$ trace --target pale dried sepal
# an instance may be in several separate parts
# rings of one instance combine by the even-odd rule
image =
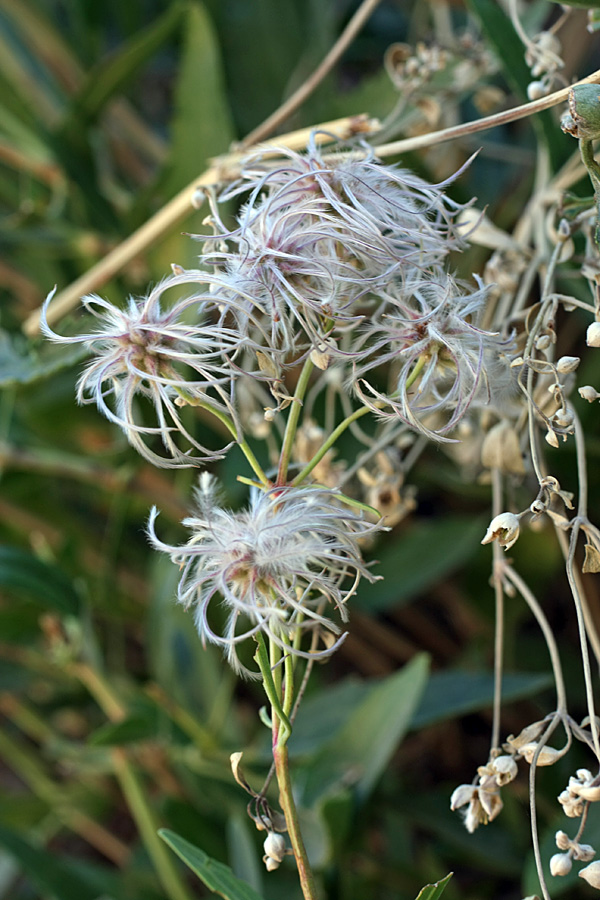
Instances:
[[[450,804],[451,810],[454,811],[471,801],[476,790],[475,786],[472,784],[464,784],[457,787],[451,795]]]
[[[516,431],[505,419],[492,427],[487,433],[482,443],[481,460],[483,466],[490,469],[495,469],[514,474],[525,474],[525,469],[523,463],[523,459]]]
[[[575,789],[570,788],[576,795],[589,802],[597,802],[600,798],[600,785],[584,785]]]
[[[540,736],[546,724],[542,719],[527,726],[516,736],[510,735],[507,739],[508,746],[513,750],[519,750],[525,745],[533,741]]]
[[[563,754],[563,752],[551,746],[544,746],[540,751],[536,761],[536,766],[548,766],[554,764]],[[538,747],[538,743],[532,742],[523,745],[520,749],[520,753],[525,760],[531,765]]]
[[[252,796],[256,796],[256,793],[253,791],[245,777],[240,767],[243,754],[243,752],[239,751],[230,754],[230,764],[234,778],[239,785]]]
[[[594,545],[586,543],[584,548],[585,554],[582,570],[583,573],[596,573],[600,572],[600,553]]]

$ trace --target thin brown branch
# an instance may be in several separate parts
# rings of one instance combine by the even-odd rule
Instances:
[[[320,64],[295,92],[276,110],[265,120],[245,137],[240,144],[240,148],[247,148],[266,138],[284,121],[294,112],[298,109],[329,73],[359,32],[381,0],[363,0],[363,2]]]

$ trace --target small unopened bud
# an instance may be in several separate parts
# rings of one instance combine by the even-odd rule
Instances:
[[[596,861],[587,866],[579,871],[578,875],[586,881],[593,887],[600,890],[600,861]]]
[[[519,517],[512,513],[505,512],[495,517],[491,522],[485,536],[481,542],[483,544],[492,543],[495,539],[506,550],[513,546],[519,536]]]
[[[553,876],[565,876],[571,871],[572,865],[572,860],[569,853],[560,853],[552,856],[550,860],[550,871]]]
[[[586,338],[586,342],[588,346],[593,347],[600,347],[600,322],[594,322],[587,328]]]
[[[596,399],[600,398],[600,394],[590,385],[586,385],[578,389],[580,396],[585,400],[591,403],[593,403]]]
[[[580,140],[593,140],[600,137],[600,86],[591,84],[581,84],[570,89],[568,98],[569,112],[561,121],[562,130]]]
[[[536,80],[529,83],[527,87],[527,95],[529,100],[532,101],[540,99],[545,96],[550,92],[549,86],[543,80]]]
[[[281,835],[274,832],[270,832],[264,842],[264,848],[265,856],[277,861],[279,863],[283,860],[286,850],[286,845],[285,840]]]
[[[545,437],[546,442],[551,446],[557,448],[559,447],[559,443],[557,435],[554,432],[549,430],[546,434]]]
[[[548,334],[542,334],[536,339],[535,343],[536,349],[541,350],[545,350],[549,348],[552,342],[551,336]]]
[[[558,373],[570,373],[575,371],[578,367],[580,363],[580,357],[564,356],[558,360],[556,366]]]
[[[266,856],[263,859],[266,868],[268,872],[276,870],[280,866],[280,861],[270,857]]]

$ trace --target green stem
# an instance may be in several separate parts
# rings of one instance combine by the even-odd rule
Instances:
[[[185,400],[189,405],[197,407],[210,413],[222,423],[237,442],[245,456],[249,464],[261,483],[266,486],[271,485],[263,470],[246,440],[240,440],[237,427],[228,415],[217,408],[209,404],[203,403],[183,390],[177,391]]]
[[[328,451],[335,443],[342,433],[355,421],[366,414],[372,411],[369,407],[361,407],[341,422],[324,443],[312,459],[291,482],[294,487],[301,484],[317,465]]]
[[[273,674],[270,660],[262,633],[259,632],[256,638],[257,644],[257,650],[254,657],[260,669],[263,680],[264,689],[272,708],[272,725],[278,736],[278,742],[285,743],[291,734],[291,724],[281,704],[281,687],[277,687]]]
[[[183,881],[169,851],[158,835],[160,824],[147,801],[139,779],[122,748],[116,748],[111,752],[115,773],[118,779],[129,809],[133,817],[145,847],[153,862],[159,879],[170,900],[192,900],[192,895]]]
[[[370,407],[361,407],[341,422],[324,443],[312,459],[292,481],[292,485],[296,486],[302,482],[318,464],[331,447],[332,447],[340,436],[352,423],[366,414],[372,411]],[[414,383],[424,367],[426,360],[425,356],[420,356],[417,361],[406,383],[405,389],[408,389]]]
[[[285,484],[290,461],[292,448],[295,437],[302,404],[314,365],[309,357],[305,361],[296,388],[289,414],[282,447],[281,451],[277,483],[280,484]]]
[[[263,485],[269,486],[270,482],[263,470],[246,440],[239,440],[238,431],[232,420],[224,413],[217,409],[210,406],[199,403],[198,406],[212,413],[218,420],[222,422],[236,440],[239,446],[253,471]]]
[[[293,797],[287,745],[276,745],[273,750],[276,775],[280,793],[280,802],[285,817],[291,844],[296,860],[302,892],[305,900],[317,900],[316,886],[302,837],[297,811]]]

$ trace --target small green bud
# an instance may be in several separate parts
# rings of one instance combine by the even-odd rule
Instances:
[[[569,112],[561,119],[561,127],[563,131],[580,140],[593,140],[600,137],[600,86],[595,84],[583,84],[573,87],[569,92],[568,98]]]

